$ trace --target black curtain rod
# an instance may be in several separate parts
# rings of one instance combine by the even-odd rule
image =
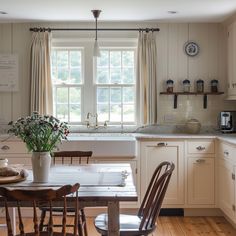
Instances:
[[[55,31],[94,31],[97,29],[89,28],[40,28],[42,27],[38,28],[34,27],[36,28],[30,28],[30,31],[37,32],[41,32],[50,31],[48,32]],[[161,30],[158,28],[99,28],[96,30],[101,31],[135,31],[156,32]]]

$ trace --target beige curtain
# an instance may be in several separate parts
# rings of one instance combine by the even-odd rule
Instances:
[[[144,125],[153,124],[157,123],[157,73],[156,69],[157,61],[156,38],[154,32],[139,32],[138,44],[137,61],[137,111],[138,123]]]
[[[30,108],[31,114],[33,111],[37,111],[41,114],[53,114],[52,88],[51,76],[50,61],[50,54],[51,32],[33,32],[32,36],[31,53],[31,66],[30,70],[31,82],[31,93]]]

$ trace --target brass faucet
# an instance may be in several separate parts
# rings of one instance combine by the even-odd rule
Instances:
[[[87,128],[93,128],[97,129],[101,126],[98,125],[98,114],[97,113],[93,114],[89,112],[87,114],[87,118],[86,122]],[[95,118],[95,124],[91,124],[90,121],[91,118]],[[104,126],[105,128],[105,125]]]

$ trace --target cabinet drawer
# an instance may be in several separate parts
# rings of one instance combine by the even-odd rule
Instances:
[[[236,160],[235,157],[236,145],[235,147],[225,143],[220,142],[218,151],[220,159],[221,158],[222,158],[234,161]]]
[[[188,153],[191,154],[214,154],[215,152],[215,148],[214,141],[188,141],[187,145]]]
[[[1,143],[0,144],[0,155],[3,154],[9,154],[13,153],[14,154],[18,153],[20,154],[24,153],[28,153],[28,151],[26,147],[25,143],[21,142],[3,142]]]

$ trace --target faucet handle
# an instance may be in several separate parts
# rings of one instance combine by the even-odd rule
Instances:
[[[104,123],[104,127],[107,127],[108,125],[109,120],[105,120]]]

